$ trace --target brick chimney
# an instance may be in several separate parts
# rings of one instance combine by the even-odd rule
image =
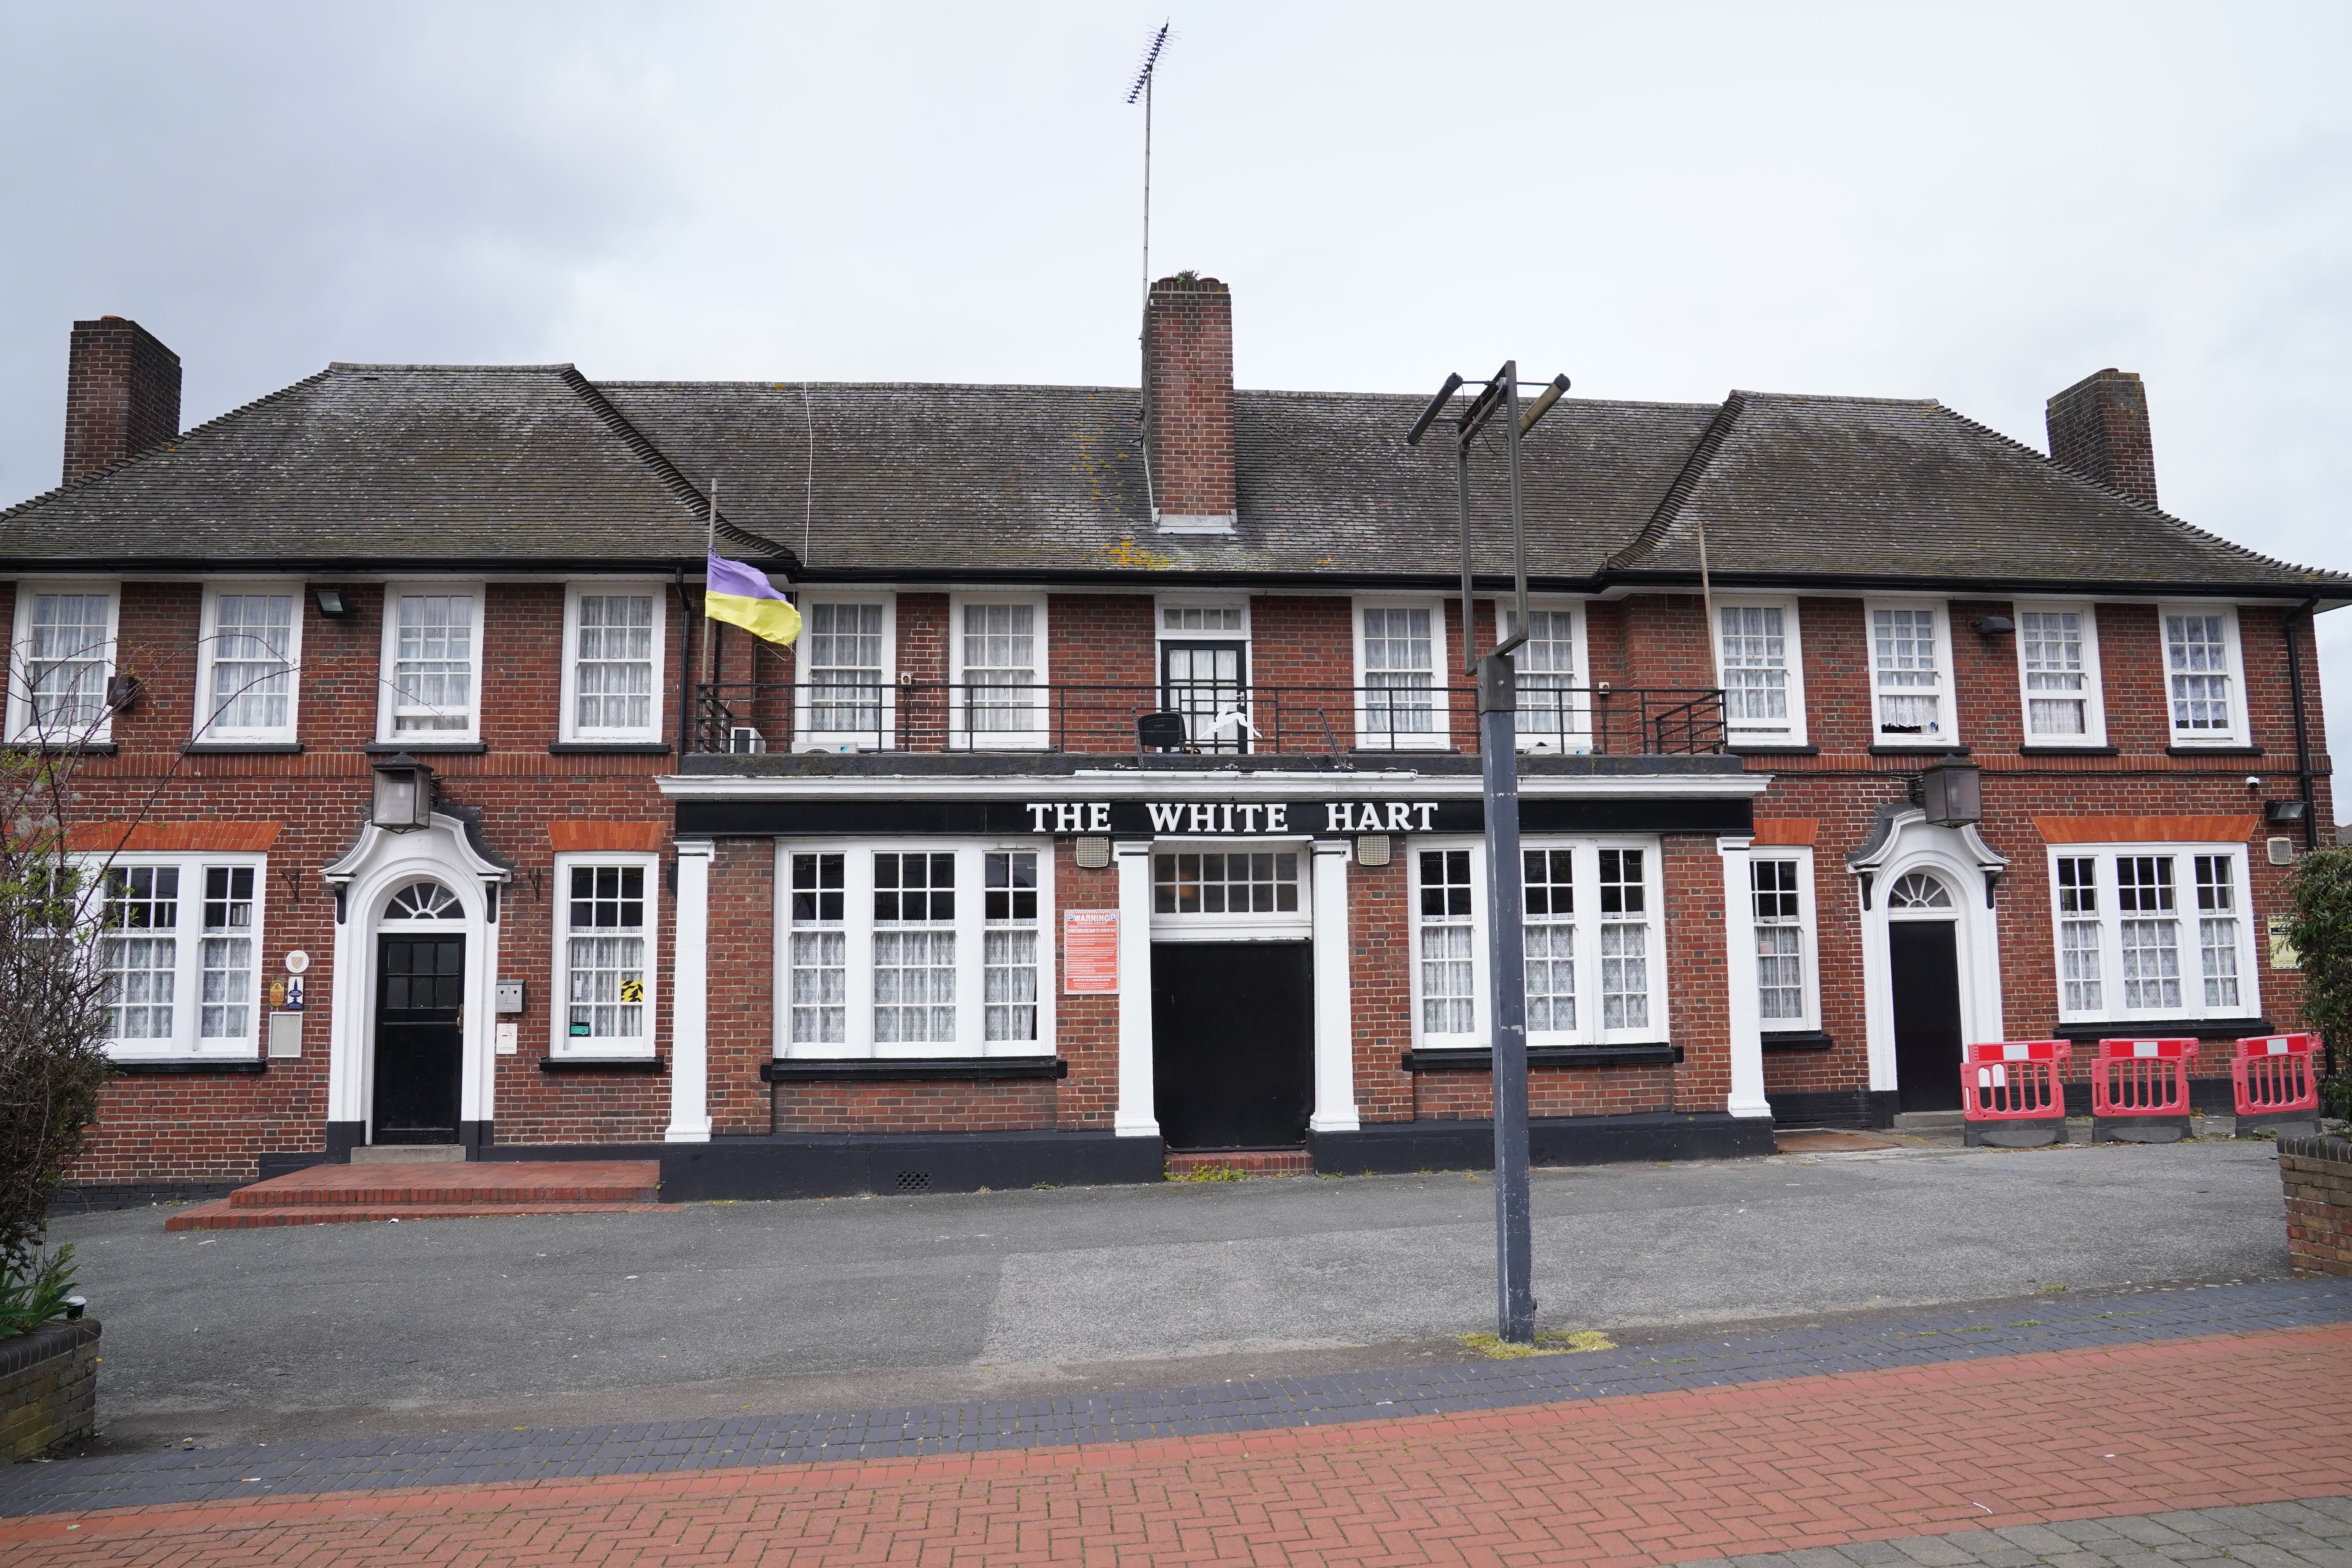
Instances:
[[[1236,500],[1233,411],[1232,298],[1224,283],[1186,273],[1153,283],[1145,314],[1143,339],[1143,398],[1146,447],[1155,524],[1162,532],[1231,532],[1235,522]]]
[[[62,482],[68,483],[178,437],[182,373],[178,356],[134,321],[112,315],[74,322],[70,342]]]
[[[2158,505],[2148,412],[2144,386],[2138,374],[2108,368],[2100,371],[2050,398],[2045,408],[2051,456],[2056,463],[2111,489],[2154,507]]]

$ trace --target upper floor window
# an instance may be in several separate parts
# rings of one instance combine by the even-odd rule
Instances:
[[[892,634],[890,599],[816,599],[802,594],[802,630],[793,653],[800,663],[800,731],[814,741],[888,745],[891,708]]]
[[[17,663],[9,691],[9,729],[12,739],[62,743],[106,739],[109,730],[108,686],[113,672],[118,593],[115,584],[18,584],[14,642]]]
[[[106,868],[100,891],[100,939],[110,1056],[130,1058],[211,1055],[253,1057],[258,1053],[260,896],[267,878],[259,857],[218,863],[199,859],[121,861]]]
[[[1882,746],[1949,746],[1957,741],[1949,679],[1951,665],[1947,607],[1939,602],[1867,603],[1874,718],[1873,743]]]
[[[2251,1017],[2259,1012],[2244,850],[2241,846],[2130,845],[2053,847],[2052,862],[2060,1010],[2063,1020],[2161,1021]]]
[[[2249,737],[2244,709],[2237,618],[2229,606],[2168,605],[2159,609],[2168,689],[2170,744],[2184,746],[2246,744]]]
[[[2104,717],[2095,613],[2089,605],[2019,605],[2016,612],[2017,645],[2024,709],[2024,733],[2027,743],[2094,746],[2105,743]]]
[[[661,741],[661,701],[666,595],[657,585],[574,584],[567,593],[567,659],[564,674],[564,733],[566,740],[649,742]]]
[[[1404,605],[1359,605],[1357,743],[1371,750],[1433,748],[1446,744],[1448,725],[1442,671],[1445,667],[1444,610],[1433,602]]]
[[[478,588],[391,586],[386,593],[383,692],[379,733],[383,741],[470,742],[478,736],[479,698]]]
[[[1515,726],[1519,746],[1524,750],[1582,752],[1591,750],[1591,721],[1585,678],[1585,628],[1583,614],[1579,606],[1530,605],[1527,638],[1515,657],[1518,708]],[[1516,605],[1496,603],[1497,624],[1507,634],[1518,626]]]
[[[1715,634],[1719,679],[1725,693],[1725,718],[1731,744],[1804,746],[1807,737],[1797,603],[1791,600],[1717,601]]]
[[[1040,596],[1017,599],[964,599],[955,605],[956,635],[951,638],[950,682],[958,695],[954,709],[958,744],[978,749],[1031,749],[1049,744],[1045,600]]]
[[[301,614],[299,585],[219,585],[206,591],[198,662],[199,703],[197,741],[292,742],[295,738]]]

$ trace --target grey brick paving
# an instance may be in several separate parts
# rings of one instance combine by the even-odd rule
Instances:
[[[15,1466],[0,1477],[0,1515],[378,1488],[476,1485],[514,1480],[914,1456],[1231,1432],[1514,1406],[2233,1332],[2255,1332],[2352,1321],[2352,1281],[2306,1280],[2137,1292],[2059,1305],[2037,1300],[2023,1321],[2015,1303],[1853,1324],[1785,1330],[1606,1352],[1075,1397],[1046,1397],[937,1406],[176,1450]],[[2351,1568],[2352,1510],[2334,1499],[2321,1506],[2275,1505],[2011,1529],[1974,1553],[1944,1537],[1850,1544],[1835,1554],[1784,1553],[1787,1568],[2023,1567],[2028,1561],[2062,1568],[2174,1568],[2160,1548],[2194,1542],[2182,1520],[2252,1538],[2213,1550],[2259,1568]]]
[[[2187,1510],[1954,1532],[1729,1559],[1738,1568],[1852,1568],[1852,1564],[1927,1563],[1937,1568],[2120,1568],[2159,1560],[2263,1564],[2267,1568],[2346,1568],[2352,1563],[2352,1498],[2325,1498],[2293,1503]],[[2178,1542],[2231,1542],[2193,1557],[2157,1559],[2144,1543],[2160,1535]],[[1722,1568],[1723,1560],[1696,1560],[1676,1568]]]

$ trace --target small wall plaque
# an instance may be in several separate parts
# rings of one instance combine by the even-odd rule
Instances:
[[[291,1012],[274,1012],[268,1015],[268,1056],[273,1059],[299,1058],[301,1053],[303,1014]]]

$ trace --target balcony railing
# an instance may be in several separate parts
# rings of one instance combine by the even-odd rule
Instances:
[[[698,686],[691,749],[706,752],[773,751],[1001,752],[1051,751],[1100,755],[1136,752],[1338,755],[1353,751],[1476,751],[1475,692],[1465,684],[1301,688],[1204,682],[1160,686],[904,682],[892,686],[746,681]],[[1726,742],[1724,698],[1720,689],[1521,686],[1517,727],[1522,750],[1564,753],[1683,755],[1721,752]]]

